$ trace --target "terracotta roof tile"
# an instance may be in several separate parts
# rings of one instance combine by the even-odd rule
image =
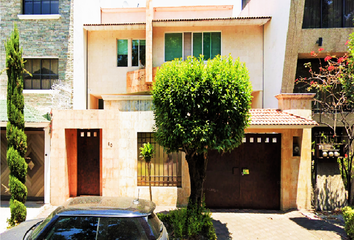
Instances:
[[[302,117],[276,109],[252,109],[250,110],[251,116],[251,121],[250,125],[314,125],[319,125],[316,121]]]

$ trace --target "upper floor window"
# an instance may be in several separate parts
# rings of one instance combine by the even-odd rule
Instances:
[[[145,54],[146,44],[145,40],[131,40],[131,46],[130,44],[130,40],[126,39],[118,39],[117,42],[117,65],[118,67],[139,66],[144,66],[145,64]],[[128,52],[131,52],[131,55],[129,56]]]
[[[180,187],[182,186],[181,175],[181,166],[182,156],[181,152],[177,152],[168,154],[164,151],[163,147],[157,144],[154,139],[153,133],[138,133],[138,143],[137,148],[139,157],[140,153],[140,148],[143,147],[143,144],[148,142],[152,144],[154,149],[154,154],[151,160],[151,186],[175,186]],[[148,175],[148,170],[147,165],[144,160],[138,157],[138,166],[137,170],[138,182],[138,186],[149,186]]]
[[[132,66],[145,66],[145,40],[132,40]]]
[[[165,61],[170,61],[176,58],[182,58],[182,56],[185,60],[187,56],[192,56],[199,57],[200,55],[204,55],[204,58],[207,59],[214,58],[216,55],[221,54],[221,32],[193,32],[195,33],[186,32],[184,33],[165,33]]]
[[[54,81],[58,80],[58,59],[25,59],[25,68],[31,75],[27,73],[24,74],[24,89],[51,89],[52,85],[53,85]]]
[[[58,14],[59,12],[59,0],[24,0],[23,3],[23,13],[26,14]]]
[[[119,39],[117,42],[117,53],[118,51],[117,66],[120,67],[127,67],[128,65],[128,40],[126,39]]]
[[[250,0],[242,0],[242,9],[244,9]]]
[[[303,24],[303,28],[331,28],[350,27],[354,27],[354,20],[353,22],[354,14],[354,0],[306,0],[305,4]]]

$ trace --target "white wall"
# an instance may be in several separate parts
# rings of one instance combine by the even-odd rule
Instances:
[[[238,16],[270,16],[273,18],[264,27],[264,97],[263,108],[277,108],[278,104],[277,100],[274,96],[281,93],[281,90],[283,75],[285,54],[290,12],[290,4],[291,0],[266,0],[268,1],[260,0],[251,0],[248,4]]]

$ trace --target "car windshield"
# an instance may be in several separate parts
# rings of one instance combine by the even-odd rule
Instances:
[[[143,217],[122,218],[120,217],[107,217],[85,216],[60,216],[56,222],[51,226],[49,230],[45,230],[43,238],[48,240],[53,239],[81,240],[84,239],[107,240],[118,240],[122,239],[127,240],[147,240],[156,239],[153,234],[146,221]]]

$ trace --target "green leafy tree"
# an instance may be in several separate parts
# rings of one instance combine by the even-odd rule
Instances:
[[[189,57],[184,61],[177,59],[162,65],[157,73],[152,92],[153,97],[155,125],[155,137],[157,142],[169,151],[184,151],[189,168],[191,191],[188,207],[201,206],[203,194],[203,185],[206,175],[209,150],[218,150],[219,152],[230,151],[241,144],[245,128],[249,125],[251,96],[252,89],[249,79],[249,75],[245,65],[229,56],[225,57],[218,56],[205,62],[203,58],[198,58]]]
[[[7,220],[11,226],[15,225],[21,222],[25,221],[27,212],[24,204],[27,197],[27,189],[25,185],[27,170],[27,164],[24,157],[27,150],[27,138],[24,132],[24,114],[23,79],[24,63],[22,57],[22,50],[19,45],[19,34],[16,24],[13,32],[5,45],[6,53],[6,69],[8,78],[7,91],[7,107],[8,121],[6,130],[6,134],[8,146],[7,151],[7,162],[10,170],[9,181],[9,185],[11,196],[10,202],[11,218]]]
[[[317,92],[317,96],[314,100],[319,108],[320,119],[320,123],[325,125],[330,128],[333,134],[330,140],[335,141],[338,126],[343,126],[345,138],[344,156],[339,157],[338,161],[342,175],[348,194],[350,203],[353,199],[352,192],[353,164],[354,122],[352,117],[354,113],[354,33],[352,33],[347,42],[348,51],[341,57],[330,55],[325,56],[323,63],[319,58],[319,69],[314,69],[310,62],[304,65],[309,69],[310,77],[301,77],[295,80],[296,84],[305,87],[307,91]],[[318,53],[314,52],[310,54],[314,57],[318,57]],[[317,50],[321,52],[325,50],[321,48]]]
[[[144,146],[140,148],[141,152],[140,153],[140,158],[141,156],[144,161],[145,159],[145,161],[148,166],[148,173],[149,185],[150,201],[152,201],[152,197],[151,182],[151,160],[153,156],[154,152],[153,146],[149,142],[142,145]]]

